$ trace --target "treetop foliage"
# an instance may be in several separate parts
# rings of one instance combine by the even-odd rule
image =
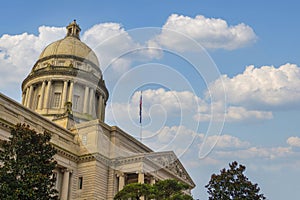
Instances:
[[[49,143],[51,138],[51,134],[46,132],[42,133],[37,133],[27,125],[17,124],[11,131],[11,135],[7,141],[1,141],[0,146],[0,200],[14,200],[18,199],[27,200],[54,200],[58,199],[57,192],[54,188],[56,180],[53,175],[53,171],[56,165],[56,161],[54,161],[53,156],[57,153],[53,146]]]
[[[229,169],[225,169],[220,170],[220,175],[213,174],[208,184],[204,187],[208,188],[209,200],[259,200],[266,199],[263,194],[259,194],[260,189],[257,184],[254,184],[243,174],[246,168],[246,167],[242,165],[237,165],[239,164],[235,161],[229,164]]]
[[[167,179],[165,180],[159,181],[153,185],[148,184],[134,183],[126,185],[124,188],[115,195],[114,200],[127,200],[130,198],[135,200],[139,200],[143,195],[146,199],[167,200],[193,200],[193,198],[189,195],[183,193],[183,191],[189,188],[188,185],[185,184],[173,179]]]

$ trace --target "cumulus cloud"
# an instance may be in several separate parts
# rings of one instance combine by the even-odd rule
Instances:
[[[62,29],[63,28],[49,27],[41,26],[39,29],[39,34],[40,35],[36,36],[32,34],[25,33],[18,35],[12,35],[4,34],[0,39],[0,49],[1,51],[0,58],[4,59],[8,62],[14,65],[18,68],[22,67],[25,68],[34,64],[43,48],[48,44],[60,38],[64,35]]]
[[[168,151],[172,150],[173,151],[179,156],[190,151],[192,147],[191,146],[196,138],[203,138],[204,136],[203,134],[199,134],[193,130],[190,129],[184,126],[165,126],[160,129],[160,130],[153,132],[149,131],[145,131],[144,134],[143,142],[150,146],[152,148],[158,151]]]
[[[61,38],[66,34],[64,28],[51,27],[41,26],[39,28],[39,32],[38,36],[32,34],[24,33],[17,35],[11,35],[5,34],[1,36],[0,41],[0,74],[1,72],[0,87],[1,91],[18,91],[11,97],[17,98],[20,94],[20,88],[21,82],[26,76],[30,71],[32,67],[36,61],[43,48],[50,43]]]
[[[100,60],[100,64],[103,71],[108,67],[112,67],[114,72],[122,73],[127,71],[131,65],[132,61],[137,60],[149,59],[158,58],[161,56],[161,50],[154,50],[159,48],[149,41],[145,44],[141,44],[136,41],[136,39],[139,39],[138,33],[134,35],[138,38],[133,38],[128,31],[125,30],[120,24],[116,23],[104,23],[100,24],[97,24],[85,31],[81,39],[88,44],[97,54]]]
[[[285,158],[286,156],[290,156],[294,153],[293,152],[290,147],[275,147],[269,148],[255,147],[251,147],[249,148],[240,150],[230,151],[220,151],[216,152],[216,154],[219,158],[232,157],[242,159],[265,159],[269,160],[281,158]]]
[[[213,113],[202,113],[198,112],[198,113],[194,115],[194,119],[200,121],[209,121],[213,119],[217,121],[223,121],[225,115],[225,121],[228,122],[238,122],[248,120],[252,121],[259,120],[268,120],[273,118],[273,116],[272,112],[268,111],[253,110],[249,110],[243,107],[230,106],[223,110],[216,110],[216,112],[212,114]],[[212,115],[214,115],[214,119],[213,117]]]
[[[249,142],[240,140],[239,138],[230,135],[224,134],[226,135],[214,135],[207,137],[206,141],[204,142],[211,144],[211,145],[215,143],[217,141],[215,148],[233,148],[235,149],[240,148],[244,148],[249,146],[250,144]]]
[[[198,133],[197,131],[181,125],[182,126],[165,126],[160,129],[156,131],[143,131],[143,142],[145,143],[157,151],[162,151],[171,150],[175,151],[177,155],[187,154],[184,156],[194,158],[195,154],[199,153],[203,145],[209,146],[213,147],[210,152],[225,152],[245,150],[248,148],[250,149],[252,147],[248,141],[244,141],[237,137],[228,134],[222,135],[207,135],[204,133]]]
[[[255,68],[254,66],[248,66],[242,74],[239,74],[231,78],[225,75],[221,78],[217,80],[211,85],[209,87],[209,91],[215,95],[219,99],[224,98],[221,96],[218,97],[218,94],[222,94],[219,89],[223,83],[227,96],[227,103],[235,105],[241,105],[246,108],[267,109],[277,109],[281,107],[287,108],[295,105],[299,105],[300,99],[300,69],[297,65],[288,63],[276,68],[273,66],[263,66],[259,68]]]
[[[193,117],[198,111],[202,111],[207,110],[207,104],[203,100],[193,93],[189,91],[182,91],[168,90],[161,88],[156,89],[148,89],[143,91],[143,114],[142,112],[144,126],[150,127],[154,130],[158,130],[162,128],[167,122],[173,123],[177,119],[178,124],[187,124],[185,123],[193,124]],[[130,98],[128,102],[116,102],[112,101],[107,108],[107,120],[113,124],[117,124],[122,127],[128,127],[128,125],[132,126],[132,124],[138,125],[139,111],[140,92],[135,92]],[[194,121],[194,125],[198,123]],[[150,116],[155,116],[153,118]]]
[[[118,72],[122,72],[128,70],[130,62],[127,60],[121,57],[128,52],[133,49],[140,48],[132,39],[121,25],[117,23],[104,23],[102,24],[97,24],[92,27],[85,32],[82,37],[82,40],[88,44],[91,48],[95,50],[99,58],[102,69],[113,63],[114,70]],[[110,48],[112,47],[118,47],[116,48]]]
[[[298,137],[289,137],[286,142],[288,142],[286,143],[293,147],[300,147],[300,138]]]
[[[16,85],[20,86],[22,81],[30,71],[42,50],[49,44],[57,40],[64,38],[66,31],[64,27],[57,27],[39,26],[37,35],[25,33],[14,35],[5,34],[0,37],[0,65],[1,63],[0,73],[4,76],[0,81],[1,91],[5,91],[8,87],[12,88]],[[155,44],[147,43],[142,45],[134,41],[120,24],[114,23],[104,23],[102,24],[97,24],[84,32],[82,34],[81,40],[91,47],[96,53],[101,63],[104,67],[112,63],[112,74],[121,73],[127,70],[131,64],[133,59],[152,59],[161,56],[161,52],[152,48]],[[133,52],[134,56],[122,57],[129,52]]]
[[[252,28],[249,26],[243,23],[234,26],[228,25],[226,21],[222,19],[211,18],[207,18],[201,15],[198,15],[194,18],[187,16],[180,15],[176,14],[172,14],[167,20],[165,24],[163,25],[161,34],[157,36],[156,41],[160,44],[171,49],[175,49],[180,51],[191,50],[191,41],[188,43],[189,39],[184,37],[179,34],[183,34],[190,38],[194,40],[204,47],[210,49],[226,49],[230,50],[240,48],[252,43],[256,41],[257,37]],[[175,31],[179,33],[175,33]]]
[[[224,110],[224,106],[219,105],[220,102],[210,104],[193,93],[189,91],[179,91],[171,90],[169,91],[162,88],[150,89],[143,91],[143,114],[142,112],[144,126],[157,130],[169,123],[175,123],[183,125],[188,125],[186,124],[197,126],[199,122],[207,122],[215,120],[217,122],[222,122],[224,119],[228,122],[232,122],[264,120],[268,120],[273,118],[273,114],[269,111],[253,110],[242,107],[230,106]],[[128,102],[110,102],[107,107],[106,118],[109,123],[115,124],[125,128],[133,125],[138,126],[139,116],[139,108],[140,92],[135,92],[130,98]]]
[[[195,130],[193,130],[185,126],[163,126],[160,130],[153,132],[149,131],[145,131],[143,141],[152,148],[156,150],[162,151],[171,150],[175,151],[179,155],[184,153],[188,153],[197,154],[200,149],[196,147],[201,147],[203,144],[214,147],[212,150],[236,150],[248,148],[251,144],[249,142],[240,140],[238,137],[232,136],[227,134],[223,135],[214,135],[208,136],[204,133],[199,133]]]

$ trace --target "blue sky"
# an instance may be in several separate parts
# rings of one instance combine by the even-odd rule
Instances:
[[[64,27],[75,18],[82,29],[81,39],[94,49],[102,63],[101,67],[111,95],[107,108],[106,119],[108,124],[117,125],[136,136],[138,132],[138,110],[139,90],[143,90],[144,104],[144,136],[148,138],[143,141],[156,150],[174,150],[181,159],[197,185],[193,192],[194,198],[207,199],[206,191],[204,185],[209,182],[210,175],[227,166],[229,162],[236,160],[247,167],[246,175],[254,182],[258,183],[263,193],[271,200],[296,199],[300,194],[300,133],[299,129],[300,91],[300,41],[299,4],[296,0],[278,1],[240,1],[236,0],[220,1],[215,0],[207,1],[112,1],[49,1],[45,2],[35,1],[1,1],[0,24],[0,91],[20,102],[22,79],[26,77],[42,49],[51,42],[64,37]],[[201,147],[209,150],[214,147],[205,157],[201,159]],[[224,127],[220,125],[226,112]],[[195,47],[195,42],[205,49]],[[114,63],[108,64],[111,60],[117,57]],[[218,77],[212,81],[208,76]],[[224,100],[223,86],[227,101]],[[220,75],[212,73],[219,71]]]

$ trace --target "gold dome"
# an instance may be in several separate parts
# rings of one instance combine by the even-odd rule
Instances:
[[[76,59],[82,59],[90,61],[94,64],[99,67],[99,63],[98,59],[96,55],[91,48],[86,45],[85,43],[81,42],[79,37],[80,29],[75,20],[67,26],[67,34],[65,38],[52,43],[45,48],[42,52],[39,57],[39,60],[45,60],[45,59],[59,56],[72,57]]]

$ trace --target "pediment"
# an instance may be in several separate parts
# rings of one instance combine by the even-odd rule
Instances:
[[[115,160],[116,168],[121,171],[133,170],[133,169],[137,171],[137,170],[147,172],[152,172],[162,170],[167,171],[173,177],[186,183],[192,187],[196,186],[195,185],[193,181],[182,164],[177,157],[173,151],[168,151],[166,152],[154,152],[132,156]],[[139,167],[140,168],[135,168],[135,167]]]

